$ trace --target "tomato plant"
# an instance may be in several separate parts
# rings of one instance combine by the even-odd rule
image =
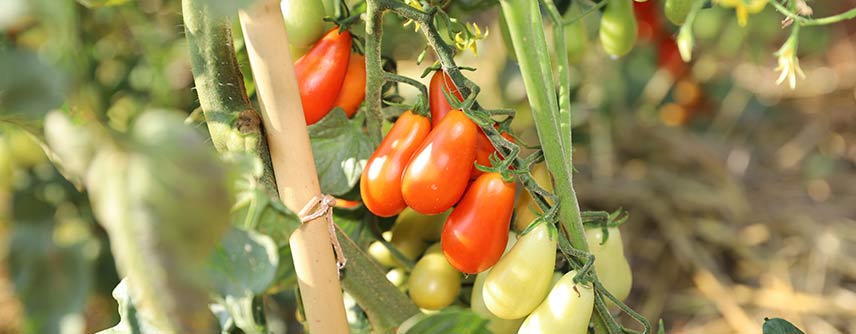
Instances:
[[[496,263],[499,259],[506,245],[513,206],[515,190],[515,184],[506,181],[497,173],[486,173],[476,179],[469,188],[461,201],[455,208],[447,219],[442,233],[441,240],[443,251],[450,263],[456,268],[464,273],[471,274],[482,272]]]
[[[452,207],[462,196],[467,186],[470,172],[475,156],[476,139],[478,130],[475,124],[460,110],[452,110],[445,117],[438,126],[433,129],[423,141],[412,156],[403,173],[401,183],[401,191],[404,201],[413,209],[424,214],[438,214]]]
[[[620,215],[584,209],[605,203],[579,203],[576,193],[618,193],[627,178],[646,186],[670,178],[650,177],[674,170],[645,167],[673,134],[659,131],[659,125],[677,126],[712,106],[744,110],[754,120],[774,104],[804,96],[755,82],[765,79],[763,54],[778,62],[779,80],[794,90],[799,78],[846,68],[835,64],[804,74],[799,61],[824,42],[838,55],[850,45],[835,38],[813,38],[819,27],[855,18],[856,9],[826,8],[802,0],[670,0],[635,4],[630,0],[577,1],[475,0],[232,1],[198,0],[136,2],[116,0],[41,1],[6,0],[0,25],[0,242],[5,267],[0,278],[0,333],[77,333],[108,328],[99,333],[268,333],[278,324],[320,333],[537,333],[628,332],[652,333],[650,322],[625,305],[634,279],[618,228]],[[832,201],[846,183],[827,185],[853,151],[844,128],[831,127],[793,163],[811,165],[810,180],[797,188],[815,202]],[[726,114],[702,129],[739,133],[744,118]],[[674,152],[684,170],[700,151],[689,141]],[[503,57],[487,34],[497,19],[510,59]],[[725,182],[745,168],[740,149],[729,157]],[[669,212],[643,203],[628,203],[650,220]],[[727,53],[753,55],[752,66],[716,59]],[[104,301],[113,295],[119,307],[118,317],[105,317]],[[799,330],[771,318],[764,331]],[[601,51],[588,47],[590,29],[598,29]],[[785,16],[758,15],[748,27],[749,15],[767,9]],[[652,150],[625,150],[636,141]],[[827,91],[811,79],[811,94]],[[848,80],[839,80],[833,90],[840,95]],[[434,72],[428,83],[413,74]],[[772,41],[784,41],[776,51],[768,48]],[[648,42],[632,54],[637,39]],[[654,194],[672,189],[656,184]],[[662,16],[679,26],[666,28]],[[659,71],[645,63],[656,58]],[[708,10],[714,5],[735,11]]]

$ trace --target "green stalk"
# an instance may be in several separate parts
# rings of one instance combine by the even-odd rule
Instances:
[[[778,11],[784,15],[792,19],[802,26],[813,26],[826,25],[856,18],[856,7],[838,14],[826,17],[813,19],[804,17],[792,11],[777,1],[770,1],[771,5]]]
[[[560,118],[560,132],[566,135],[561,136],[569,163],[569,168],[573,168],[572,149],[572,137],[570,101],[570,73],[567,49],[565,43],[565,30],[562,21],[562,17],[552,0],[544,0],[552,21],[553,35],[554,45],[557,63],[557,67],[559,74],[559,83],[558,98]]]
[[[513,44],[527,47],[514,47],[519,62],[532,113],[547,165],[554,177],[554,188],[559,200],[559,221],[568,234],[568,239],[574,248],[584,251],[589,250],[585,236],[579,206],[572,183],[572,167],[570,137],[563,133],[561,128],[562,116],[559,110],[550,69],[551,60],[544,36],[543,23],[537,1],[525,0],[501,0],[500,4],[507,21]]]
[[[376,147],[382,140],[382,133],[381,129],[383,120],[382,111],[382,87],[384,83],[381,53],[382,25],[382,17],[385,9],[376,1],[367,1],[366,6],[366,13],[368,17],[366,24],[365,46],[366,76],[366,87],[365,102],[367,114],[367,127],[369,136]]]

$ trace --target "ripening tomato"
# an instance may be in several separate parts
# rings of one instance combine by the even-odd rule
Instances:
[[[477,127],[461,110],[453,110],[431,131],[413,155],[403,173],[401,181],[401,193],[406,204],[418,212],[425,214],[438,214],[451,208],[461,197],[466,189],[475,154]]]
[[[340,92],[333,106],[341,107],[349,117],[353,117],[365,96],[366,80],[366,75],[365,60],[364,56],[357,54],[352,54],[351,56]]]
[[[460,271],[469,274],[479,273],[494,265],[499,260],[507,241],[515,194],[515,183],[504,181],[500,174],[492,172],[484,174],[475,180],[469,188],[461,201],[452,212],[446,221],[441,238],[444,253],[451,264]]]
[[[673,80],[680,78],[687,72],[688,67],[682,59],[676,42],[670,35],[660,40],[658,51],[658,67],[665,70],[671,75]]]
[[[634,13],[637,21],[638,37],[641,42],[651,42],[660,38],[663,33],[658,10],[655,4],[655,1],[648,1],[646,2],[634,2]]]
[[[665,0],[664,9],[664,13],[667,18],[671,22],[676,25],[682,25],[686,19],[693,5],[696,0]]]
[[[463,98],[451,79],[443,70],[437,70],[434,73],[430,81],[429,88],[429,101],[432,119],[432,127],[437,127],[446,114],[453,109],[451,105],[446,98],[446,94],[452,93],[457,98],[459,102],[463,102]]]
[[[366,163],[361,176],[360,189],[363,201],[368,209],[377,216],[388,217],[399,213],[407,206],[402,195],[402,175],[408,162],[428,135],[430,130],[430,122],[428,118],[406,110],[397,120],[390,131]]]
[[[547,297],[525,320],[517,333],[524,334],[559,333],[570,334],[586,334],[594,306],[594,291],[590,285],[576,284],[572,281],[577,271],[570,271],[558,280]]]
[[[475,160],[478,164],[490,167],[491,166],[490,157],[493,153],[497,151],[484,132],[480,128],[478,131],[478,136],[476,142]],[[474,179],[483,174],[483,172],[477,168],[476,168],[474,164],[469,178]],[[502,132],[501,135],[508,140],[513,142],[515,140],[508,133]]]
[[[523,191],[521,194],[516,207],[516,212],[514,226],[515,231],[524,231],[537,217],[537,215],[542,213],[540,209],[539,209],[528,191]],[[551,177],[545,163],[540,163],[534,165],[531,169],[531,174],[538,185],[549,191],[553,191]],[[534,208],[535,212],[532,211]]]
[[[599,35],[602,46],[606,53],[614,57],[622,56],[628,53],[634,46],[637,36],[637,24],[633,9],[633,0],[603,0],[608,2],[601,18]]]
[[[473,312],[488,320],[487,328],[494,334],[511,334],[516,333],[524,319],[523,318],[510,320],[497,317],[488,310],[484,302],[483,295],[483,287],[487,277],[491,269],[488,269],[478,274],[474,283],[471,296],[471,303],[470,307]],[[503,254],[506,254],[513,246],[517,238],[516,233],[510,232],[506,246]]]
[[[412,271],[408,280],[408,289],[410,297],[417,306],[424,309],[433,310],[437,310],[447,306],[453,303],[459,294],[461,287],[461,274],[453,267],[449,263],[443,255],[441,251],[441,245],[438,243],[429,248],[421,259],[417,262]]]
[[[348,67],[351,50],[352,39],[349,32],[345,31],[340,34],[336,28],[331,30],[304,55],[295,62],[294,67],[307,126],[319,121],[333,108],[340,91]]]
[[[519,237],[517,241],[508,254],[502,257],[491,270],[487,277],[483,290],[485,306],[496,316],[505,319],[515,319],[523,317],[531,313],[542,301],[549,291],[555,260],[557,241],[555,229],[550,224],[541,223],[526,234]]]
[[[629,264],[624,255],[622,238],[619,229],[611,226],[608,230],[609,236],[605,243],[602,244],[604,235],[602,229],[598,228],[594,228],[586,230],[586,236],[590,251],[595,257],[594,267],[599,279],[606,289],[608,291],[620,300],[626,299],[630,292],[632,285],[632,273]]]

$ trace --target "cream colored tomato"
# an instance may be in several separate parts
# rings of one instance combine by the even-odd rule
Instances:
[[[546,296],[549,290],[554,267],[557,242],[555,228],[551,225],[542,223],[526,234],[521,236],[509,252],[503,256],[488,274],[483,289],[484,301],[489,311],[501,319],[516,319],[526,316],[536,308]]]

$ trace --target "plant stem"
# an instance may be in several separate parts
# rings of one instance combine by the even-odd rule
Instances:
[[[267,144],[262,133],[260,118],[248,99],[242,74],[235,56],[235,51],[232,39],[231,23],[228,17],[217,17],[207,10],[200,0],[185,0],[182,4],[185,32],[191,57],[192,71],[200,104],[203,111],[212,141],[216,149],[221,152],[244,152],[256,155],[262,158],[264,168],[261,181],[270,189],[269,193],[275,194],[275,180],[269,155],[260,153],[268,151]]]
[[[792,18],[797,23],[803,26],[808,26],[827,25],[851,19],[856,18],[856,7],[838,14],[826,17],[814,19],[804,17],[790,10],[776,0],[769,1],[776,10],[788,17]]]
[[[526,47],[514,48],[519,62],[531,109],[548,168],[552,172],[554,185],[559,201],[559,221],[568,234],[569,241],[574,248],[584,251],[588,249],[578,203],[572,183],[572,161],[570,155],[570,147],[566,148],[560,126],[562,118],[557,104],[555,90],[552,83],[552,72],[544,72],[545,66],[549,69],[550,59],[543,31],[543,23],[537,1],[521,0],[501,0],[500,3],[507,22],[513,44]],[[568,139],[568,147],[572,143]]]
[[[553,22],[553,32],[554,48],[559,52],[555,52],[557,63],[557,67],[559,74],[559,85],[558,96],[560,120],[560,133],[565,134],[560,137],[563,141],[564,149],[566,150],[565,154],[568,158],[569,164],[569,168],[572,168],[572,137],[570,101],[570,72],[568,58],[566,50],[564,25],[562,23],[562,18],[555,5],[553,0],[544,0],[550,16]]]
[[[374,146],[378,146],[382,138],[382,133],[381,129],[383,120],[382,111],[382,88],[384,83],[381,53],[382,25],[382,18],[384,10],[377,1],[366,1],[366,8],[367,17],[366,26],[365,44],[366,78],[366,86],[365,103],[367,114],[367,126],[369,136]]]

